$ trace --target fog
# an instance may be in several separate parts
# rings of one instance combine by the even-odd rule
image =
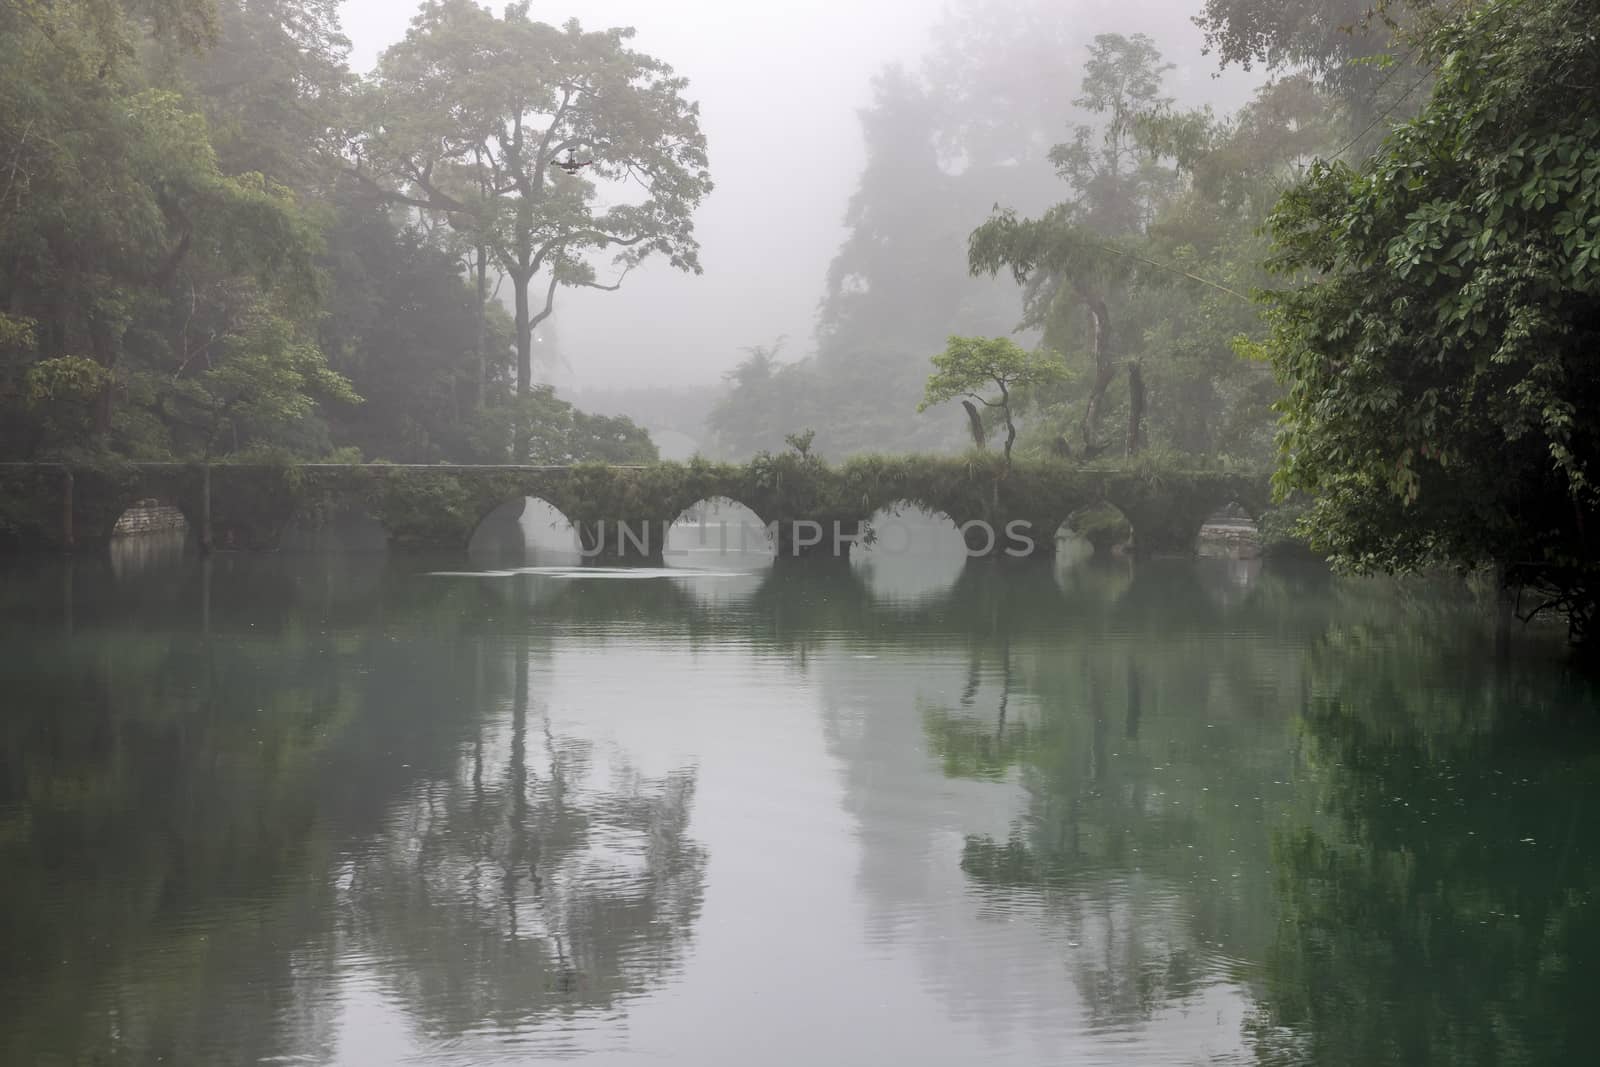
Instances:
[[[683,275],[657,260],[632,273],[618,293],[565,290],[545,333],[559,344],[562,362],[543,370],[562,390],[714,383],[742,358],[741,349],[787,337],[786,357],[811,352],[818,306],[829,264],[845,235],[842,219],[866,157],[857,111],[869,101],[872,77],[891,63],[920,71],[930,45],[930,33],[949,5],[931,0],[767,0],[755,5],[722,0],[575,0],[533,12],[551,23],[577,17],[587,30],[623,25],[637,28],[634,47],[669,63],[690,81],[687,96],[700,103],[715,189],[696,217],[704,275]],[[1201,33],[1189,22],[1198,5],[1182,0],[1062,0],[1055,6],[1061,38],[1080,42],[1040,75],[1042,85],[1063,84],[1075,95],[1083,48],[1098,32],[1149,33],[1175,68],[1167,76],[1166,91],[1182,105],[1212,104],[1223,111],[1242,102],[1260,78],[1232,69],[1218,75],[1215,62],[1201,54]],[[342,10],[354,71],[368,72],[384,48],[402,37],[414,7],[395,0],[347,0]],[[1037,5],[998,0],[963,4],[1001,22]],[[962,222],[968,230],[983,221],[981,215]]]

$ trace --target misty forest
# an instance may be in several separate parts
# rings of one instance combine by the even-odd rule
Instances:
[[[0,1065],[680,1064],[684,1067],[1194,1063],[1335,1067],[1557,1067],[1591,1060],[1600,957],[1600,839],[1583,830],[1600,778],[1600,552],[1600,18],[1598,0],[0,0]]]
[[[352,70],[335,0],[9,0],[0,11],[5,51],[0,99],[0,448],[9,459],[562,464],[653,462],[650,422],[693,428],[698,455],[743,461],[810,430],[818,458],[1004,448],[1006,459],[1277,471],[1281,528],[1352,569],[1487,568],[1585,634],[1595,611],[1592,360],[1600,266],[1594,40],[1560,30],[1596,15],[1578,0],[1477,3],[1210,0],[1192,15],[1205,54],[1171,57],[1146,33],[1082,34],[1061,4],[967,0],[943,10],[919,63],[884,66],[857,115],[866,152],[807,341],[767,337],[710,358],[733,364],[720,384],[613,390],[589,411],[548,384],[554,360],[580,367],[585,353],[558,351],[562,303],[577,289],[605,290],[624,316],[634,270],[702,271],[695,219],[716,173],[691,84],[624,30],[545,22],[523,2],[494,13],[466,0],[428,1],[369,72]],[[1257,72],[1251,96],[1231,111],[1174,98],[1168,83],[1177,59]],[[1038,366],[996,389],[966,339],[1007,339]],[[968,374],[930,383],[930,359],[964,344]],[[659,373],[709,356],[661,349],[651,359]],[[769,212],[806,193],[775,182]]]

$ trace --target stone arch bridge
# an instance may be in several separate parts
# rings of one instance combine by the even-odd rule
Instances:
[[[1053,553],[1058,527],[1080,509],[1109,502],[1130,521],[1136,555],[1189,554],[1207,517],[1233,503],[1259,518],[1270,502],[1267,474],[1145,469],[1082,469],[1058,462],[1020,462],[1010,468],[989,457],[867,457],[835,466],[791,453],[736,465],[697,461],[632,467],[585,465],[567,467],[483,466],[170,464],[130,463],[92,467],[46,464],[0,464],[0,545],[14,549],[84,550],[108,543],[118,517],[135,501],[155,499],[179,508],[205,547],[274,550],[288,525],[357,510],[377,519],[395,547],[464,550],[482,519],[506,502],[531,497],[546,501],[572,522],[587,556],[609,559],[660,559],[669,525],[700,502],[723,499],[746,506],[768,528],[780,557],[846,558],[872,515],[886,508],[912,506],[948,516],[963,532],[974,554],[1023,556]]]

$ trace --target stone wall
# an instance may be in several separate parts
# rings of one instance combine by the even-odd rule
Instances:
[[[177,508],[154,499],[147,499],[136,502],[125,511],[113,527],[113,537],[122,537],[187,530],[188,524],[182,513]]]

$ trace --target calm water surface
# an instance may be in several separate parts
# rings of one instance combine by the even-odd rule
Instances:
[[[1586,1062],[1600,973],[1600,734],[1597,696],[1563,666],[1558,642],[1525,636],[1512,667],[1496,667],[1480,610],[1456,587],[1333,581],[1315,571],[1222,561],[993,567],[905,557],[835,574],[735,561],[734,573],[597,573],[381,554],[190,557],[123,552],[111,561],[25,561],[0,577],[0,1064],[518,1064],[577,1058],[593,1064],[1563,1064]]]

